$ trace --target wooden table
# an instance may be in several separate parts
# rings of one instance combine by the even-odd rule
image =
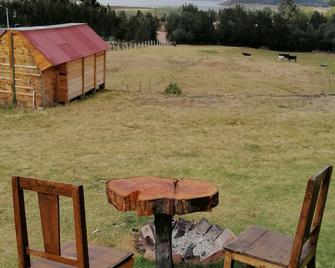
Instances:
[[[210,184],[205,182],[191,179],[176,179],[152,177],[134,177],[125,179],[115,179],[107,182],[107,194],[109,202],[117,209],[121,211],[136,211],[139,216],[145,216],[154,215],[154,220],[156,240],[156,268],[173,268],[172,253],[172,218],[175,214],[180,215],[200,211],[209,211],[219,203],[219,194],[217,188]]]

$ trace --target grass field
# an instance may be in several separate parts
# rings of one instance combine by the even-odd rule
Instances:
[[[106,202],[105,179],[138,175],[153,175],[175,177],[193,177],[213,183],[220,189],[220,205],[210,213],[194,213],[185,218],[197,220],[204,216],[211,221],[231,230],[237,234],[250,224],[258,224],[291,234],[295,232],[307,178],[328,163],[335,163],[335,96],[319,96],[320,93],[335,94],[335,56],[321,53],[298,54],[298,63],[278,62],[274,51],[244,49],[254,55],[250,58],[241,57],[242,48],[220,47],[195,47],[181,46],[176,48],[170,47],[156,47],[108,53],[108,90],[69,104],[40,111],[19,110],[4,108],[0,110],[0,227],[1,231],[0,248],[0,267],[17,267],[16,245],[11,198],[10,176],[15,174],[81,184],[85,187],[86,212],[89,242],[133,250],[132,228],[137,228],[149,220],[130,213],[118,213]],[[335,186],[331,186],[318,249],[318,267],[335,268]],[[41,246],[41,238],[36,196],[27,193],[29,230],[33,235],[29,243],[36,247]],[[73,238],[71,206],[69,200],[62,200],[62,241]],[[177,82],[184,92],[180,97],[166,96],[162,93],[169,82]],[[136,267],[154,267],[139,258]],[[319,63],[326,63],[329,67],[321,68]]]

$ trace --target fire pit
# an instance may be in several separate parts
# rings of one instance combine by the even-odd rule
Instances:
[[[224,245],[236,237],[229,229],[224,229],[217,225],[210,223],[207,219],[203,218],[200,222],[196,223],[179,218],[178,220],[173,222],[172,241],[172,254],[174,263],[194,263],[205,264],[217,262],[222,260],[224,254],[223,249],[223,245]],[[142,227],[139,234],[138,243],[140,250],[144,253],[144,257],[149,260],[155,261],[155,246],[156,242],[154,234],[155,232],[155,227],[153,222],[152,222]]]

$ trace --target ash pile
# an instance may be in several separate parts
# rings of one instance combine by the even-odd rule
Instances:
[[[196,223],[179,218],[178,220],[173,222],[172,243],[172,247],[173,259],[175,264],[182,263],[205,264],[218,262],[222,260],[224,253],[223,246],[236,237],[229,229],[224,229],[217,225],[211,224],[208,220],[204,218],[200,221]],[[155,228],[152,222],[142,227],[140,232],[138,241],[140,250],[144,252],[144,257],[152,261],[155,261]]]

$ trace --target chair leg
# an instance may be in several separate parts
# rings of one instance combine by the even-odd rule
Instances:
[[[307,268],[316,268],[316,260],[315,256],[314,256],[307,265]]]
[[[233,268],[234,266],[234,260],[233,262],[231,253],[227,252],[226,251],[224,258],[224,268]]]

